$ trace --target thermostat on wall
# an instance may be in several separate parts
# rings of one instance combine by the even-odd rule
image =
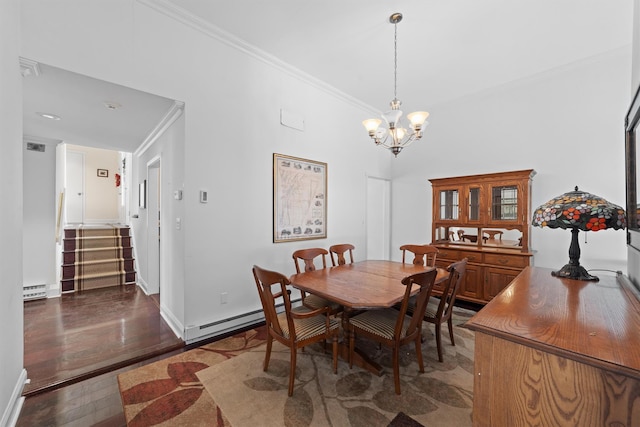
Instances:
[[[208,196],[207,191],[201,190],[200,193],[200,202],[203,203],[207,203],[208,201]]]

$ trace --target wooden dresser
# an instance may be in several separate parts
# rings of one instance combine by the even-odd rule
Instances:
[[[600,282],[579,281],[552,277],[550,268],[526,267],[517,278],[468,322],[467,326],[476,332],[473,426],[640,426],[640,305],[625,276],[600,276]]]

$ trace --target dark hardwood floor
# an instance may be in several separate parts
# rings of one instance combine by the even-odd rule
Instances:
[[[24,302],[24,365],[31,383],[25,386],[24,394],[26,399],[18,422],[18,426],[124,426],[125,422],[116,378],[117,374],[180,352],[187,349],[160,316],[157,298],[145,295],[136,285],[92,290],[74,294],[66,294],[59,298]]]

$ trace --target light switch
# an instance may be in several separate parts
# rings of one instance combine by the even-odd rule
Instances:
[[[175,190],[174,193],[174,199],[177,200],[182,200],[182,190]]]
[[[176,218],[175,223],[176,229],[179,230],[181,229],[181,218]]]
[[[207,203],[208,201],[208,195],[207,191],[201,190],[200,193],[200,202],[203,203]]]

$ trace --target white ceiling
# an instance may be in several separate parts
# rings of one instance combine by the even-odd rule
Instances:
[[[72,144],[130,152],[140,146],[168,112],[174,104],[173,100],[165,98],[42,64],[37,64],[38,76],[34,71],[23,77],[23,134],[27,141],[56,143],[62,141]],[[61,118],[57,121],[44,118],[37,113],[53,114]],[[108,109],[106,103],[121,105],[116,109]]]
[[[392,12],[402,12],[405,18],[398,25],[398,98],[403,101],[403,111],[428,110],[435,105],[537,74],[617,49],[631,49],[633,0],[396,0],[306,0],[245,0],[223,1],[199,0],[156,0],[156,4],[206,26],[214,26],[278,59],[291,65],[380,110],[385,110],[393,96],[393,25],[387,21]],[[46,68],[39,79],[24,78],[25,134],[63,139],[97,141],[101,144],[112,144],[119,140],[131,152],[144,140],[143,134],[164,115],[172,100],[156,97],[147,98],[141,93],[76,75],[51,82],[40,80],[50,73],[61,79],[60,70]],[[50,133],[42,119],[32,117],[35,110],[51,112],[63,116],[63,120],[54,123],[60,130],[54,134]],[[111,111],[100,105],[104,100],[122,103],[123,109]],[[81,96],[101,87],[88,100]],[[118,117],[118,122],[108,120],[106,112]]]
[[[197,0],[165,0],[220,28],[356,98],[384,111],[393,97],[393,53],[394,29],[388,18],[394,12],[401,12],[405,17],[398,25],[398,98],[402,100],[406,111],[429,108],[433,105],[519,79],[615,49],[631,45],[633,0],[397,0],[306,0],[245,0],[223,1]]]

